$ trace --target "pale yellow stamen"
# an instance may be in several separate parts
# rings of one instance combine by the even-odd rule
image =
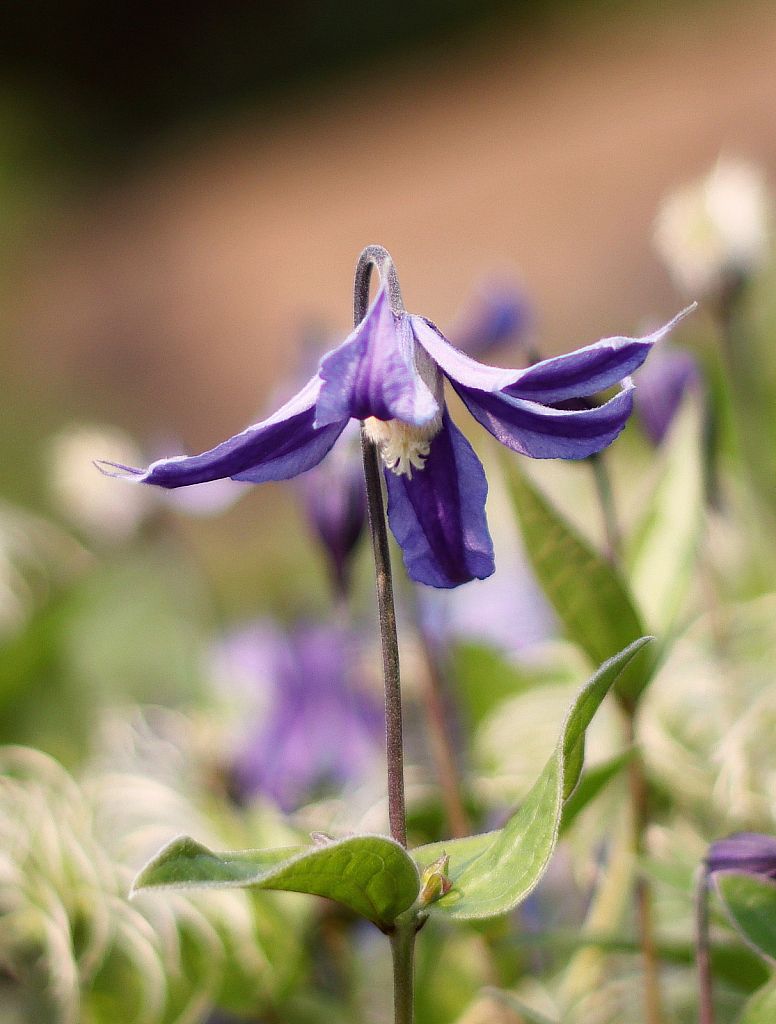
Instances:
[[[441,428],[441,413],[422,426],[418,426],[396,419],[385,421],[370,417],[364,423],[365,431],[368,437],[378,445],[383,460],[386,466],[398,475],[406,474],[411,479],[413,469],[422,470],[430,451],[430,442]]]

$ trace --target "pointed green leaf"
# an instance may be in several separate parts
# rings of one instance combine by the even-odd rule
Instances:
[[[723,906],[731,922],[746,942],[771,964],[776,964],[776,881],[764,877],[754,876],[740,872],[718,872],[713,875],[714,884]]]
[[[528,556],[535,573],[560,619],[568,636],[586,652],[594,664],[601,664],[645,634],[640,617],[632,601],[625,583],[615,568],[588,544],[525,476],[514,458],[505,455],[502,460],[513,504],[520,523]],[[617,692],[630,703],[635,702],[651,677],[654,659],[647,653],[636,659],[618,681]]]
[[[603,790],[610,780],[620,773],[633,757],[634,751],[630,749],[616,755],[605,762],[594,767],[583,774],[573,792],[565,801],[560,828],[561,834],[565,832],[580,812]]]
[[[746,1004],[739,1020],[739,1024],[772,1024],[776,1019],[776,979],[772,979],[768,984],[753,994]]]
[[[526,799],[504,828],[498,831],[418,848],[412,854],[423,868],[445,854],[450,856],[447,874],[453,884],[452,890],[429,907],[430,912],[457,918],[483,918],[505,913],[526,897],[542,877],[556,844],[565,800],[571,793],[579,779],[584,751],[584,733],[600,703],[623,669],[651,638],[640,639],[605,663],[580,692],[569,710],[554,752]]]
[[[704,503],[704,488],[702,454],[703,410],[698,394],[690,393],[685,400],[667,439],[661,476],[644,517],[630,561],[631,586],[649,628],[662,635],[671,627],[677,616],[688,585],[701,532]]]
[[[362,835],[324,843],[319,846],[217,853],[184,835],[172,841],[138,875],[132,890],[150,887],[254,887],[302,892],[328,897],[346,906],[384,929],[390,927],[396,917],[411,906],[419,893],[419,872],[412,858],[399,844],[386,836]]]

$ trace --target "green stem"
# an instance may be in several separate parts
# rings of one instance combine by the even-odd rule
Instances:
[[[414,912],[409,912],[398,919],[390,936],[393,963],[394,985],[394,1016],[395,1024],[412,1024],[414,1017],[414,947],[417,930],[417,924]]]
[[[617,519],[611,480],[601,451],[590,456],[589,460],[593,469],[597,492],[603,517],[608,560],[614,564],[618,561],[621,551],[621,539]]]

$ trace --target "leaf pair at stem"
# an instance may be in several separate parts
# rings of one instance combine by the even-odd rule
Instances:
[[[525,899],[543,875],[564,821],[564,807],[580,808],[567,802],[580,779],[584,756],[585,731],[602,700],[629,663],[650,639],[644,636],[604,663],[579,693],[569,711],[552,754],[526,799],[501,830],[423,846],[409,852],[387,836],[364,834],[314,845],[216,854],[189,837],[177,837],[142,870],[135,881],[134,890],[150,887],[252,887],[305,892],[334,899],[389,933],[399,916],[413,908],[419,917],[428,914],[460,919],[485,918],[504,914]],[[445,870],[447,892],[424,906],[420,906],[421,872],[443,857],[449,858]]]

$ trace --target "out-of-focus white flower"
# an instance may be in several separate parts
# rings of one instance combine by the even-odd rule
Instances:
[[[687,293],[700,296],[716,293],[732,279],[749,276],[765,262],[769,254],[770,198],[762,169],[744,160],[721,156],[709,174],[679,189],[665,198],[659,210],[655,227],[654,243],[677,286]]]
[[[127,489],[116,495],[116,489],[93,465],[95,454],[110,449],[112,460],[131,465],[143,457],[129,435],[115,427],[95,425],[70,425],[50,439],[47,452],[50,491],[59,510],[85,536],[100,543],[119,543],[132,537],[154,504],[153,495],[140,488]]]

